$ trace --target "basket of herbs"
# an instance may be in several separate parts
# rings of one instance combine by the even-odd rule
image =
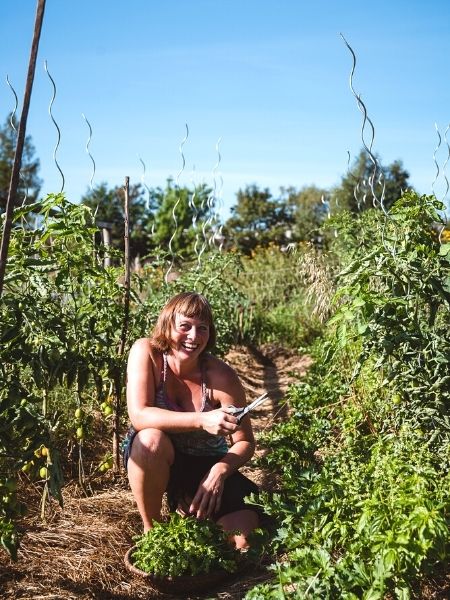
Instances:
[[[183,517],[173,512],[167,522],[155,523],[152,529],[138,537],[134,538],[135,544],[125,555],[125,564],[130,571],[148,580],[149,585],[162,592],[173,593],[205,590],[225,580],[242,569],[243,563],[240,552],[235,549],[228,540],[228,535],[220,526],[209,520],[199,520],[193,517]]]

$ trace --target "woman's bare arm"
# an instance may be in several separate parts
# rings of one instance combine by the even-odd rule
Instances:
[[[250,420],[247,415],[241,422],[238,429],[231,435],[232,445],[227,453],[217,463],[213,465],[200,484],[190,506],[190,512],[201,518],[209,517],[220,508],[222,493],[225,479],[250,460],[254,453],[255,447],[255,442]],[[223,411],[228,406],[244,407],[246,405],[245,398],[245,392],[235,371],[220,361],[222,365],[215,375],[214,388],[215,398],[219,400]]]
[[[254,453],[255,447],[255,441],[250,418],[246,415],[242,420],[238,429],[231,436],[232,444],[227,454],[218,464],[218,468],[222,467],[227,476],[236,470],[250,460]],[[246,407],[245,391],[236,372],[230,367],[224,364],[222,377],[225,385],[216,393],[222,408],[226,411],[226,407],[232,405],[236,407]]]

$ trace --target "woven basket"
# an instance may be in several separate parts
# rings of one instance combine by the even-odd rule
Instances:
[[[149,586],[160,592],[171,594],[181,594],[185,596],[190,592],[199,592],[208,590],[227,580],[233,580],[237,574],[242,573],[246,567],[243,563],[238,566],[236,571],[232,573],[224,570],[216,570],[208,573],[196,575],[182,575],[174,577],[159,577],[141,570],[132,564],[131,559],[131,555],[136,547],[134,546],[129,549],[125,555],[124,560],[127,569],[136,575],[138,575],[146,580]]]

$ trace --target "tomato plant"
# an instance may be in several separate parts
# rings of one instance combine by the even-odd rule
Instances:
[[[124,394],[126,356],[129,345],[137,338],[148,335],[165,301],[179,289],[191,287],[210,295],[216,314],[222,352],[235,339],[232,315],[240,297],[221,274],[229,268],[231,260],[212,256],[200,273],[197,264],[186,268],[181,278],[173,285],[165,284],[159,258],[146,270],[145,278],[136,273],[131,277],[131,311],[125,327],[123,268],[119,265],[122,259],[120,251],[108,249],[109,256],[117,261],[119,266],[104,266],[105,248],[95,244],[96,227],[93,212],[87,206],[72,204],[61,194],[49,196],[41,202],[15,210],[4,290],[0,303],[0,370],[0,412],[5,426],[0,428],[0,476],[9,481],[20,472],[22,477],[40,481],[43,486],[42,516],[45,511],[45,500],[49,494],[61,500],[62,481],[59,448],[70,447],[73,463],[77,465],[80,485],[89,493],[89,484],[84,467],[84,447],[92,433],[95,412],[100,410],[113,437],[112,449],[93,472],[97,474],[119,467],[119,435],[125,423]],[[0,515],[4,520],[3,544],[11,550],[16,544],[13,522],[20,511],[15,511],[13,494],[3,494],[5,508]],[[34,229],[23,227],[22,223],[33,212],[39,225]],[[125,328],[128,332],[124,347],[120,344]]]
[[[450,348],[448,329],[450,306],[450,244],[441,244],[433,229],[443,206],[433,198],[407,193],[393,206],[387,219],[380,211],[368,211],[356,217],[345,212],[329,224],[339,232],[330,260],[341,267],[335,281],[334,313],[328,321],[324,333],[311,350],[314,363],[304,383],[292,389],[288,397],[291,408],[291,419],[273,428],[264,439],[270,450],[262,461],[281,474],[282,485],[276,494],[263,496],[262,501],[266,511],[276,516],[280,524],[274,548],[285,553],[284,563],[273,565],[274,581],[255,588],[246,597],[255,600],[284,597],[339,598],[409,598],[421,577],[448,567],[449,460]]]

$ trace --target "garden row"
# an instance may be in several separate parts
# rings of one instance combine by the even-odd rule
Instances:
[[[291,389],[287,399],[290,409],[289,420],[273,428],[263,441],[269,449],[262,462],[281,475],[279,492],[263,496],[262,505],[280,524],[273,548],[280,558],[273,566],[273,582],[257,586],[245,597],[249,600],[280,598],[380,599],[421,597],[425,582],[435,579],[444,598],[449,555],[448,521],[450,505],[450,423],[449,416],[450,394],[450,243],[443,243],[435,229],[443,206],[432,197],[407,193],[398,200],[386,218],[381,211],[369,210],[358,216],[343,213],[328,223],[337,233],[335,241],[310,282],[319,306],[327,305],[330,311],[321,336],[312,344],[313,365],[305,381]]]
[[[297,259],[272,247],[249,258],[239,258],[235,253],[205,252],[201,260],[190,264],[161,252],[150,257],[139,271],[132,273],[129,293],[125,284],[122,252],[99,244],[93,208],[73,204],[60,194],[48,196],[44,201],[15,210],[3,295],[0,302],[0,540],[4,548],[15,557],[18,543],[16,524],[27,510],[26,486],[32,482],[42,486],[42,513],[45,517],[47,499],[51,495],[62,503],[61,488],[65,480],[76,477],[86,493],[91,492],[91,483],[111,468],[119,469],[120,434],[126,426],[124,387],[127,351],[134,340],[147,334],[168,297],[181,290],[194,289],[207,295],[213,307],[218,334],[217,354],[222,354],[234,343],[246,340],[258,343],[284,336],[294,319],[298,324],[295,334],[291,331],[290,338],[293,344],[313,335],[315,325],[300,316],[306,312],[299,299],[302,293]],[[171,284],[166,283],[168,268],[172,262],[174,278]],[[291,284],[285,284],[287,270]],[[30,221],[38,223],[37,227],[29,227]]]

